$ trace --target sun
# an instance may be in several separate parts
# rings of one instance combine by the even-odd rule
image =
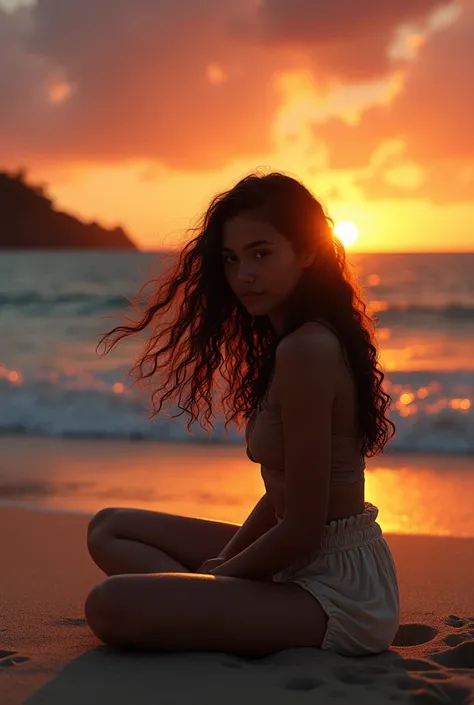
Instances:
[[[353,245],[357,240],[359,236],[359,231],[357,227],[353,222],[349,221],[339,221],[334,227],[334,232],[336,235],[342,242],[345,247],[349,247]]]

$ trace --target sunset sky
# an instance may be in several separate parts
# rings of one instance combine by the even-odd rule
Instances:
[[[141,248],[154,249],[178,245],[215,192],[230,188],[236,180],[255,168],[283,170],[300,178],[322,199],[334,220],[354,223],[360,232],[353,251],[440,251],[474,250],[474,80],[474,0],[445,3],[434,0],[383,0],[373,3],[350,0],[198,0],[36,0],[0,0],[0,169],[26,168],[33,183],[46,183],[57,205],[85,219],[97,219],[107,225],[122,224]]]

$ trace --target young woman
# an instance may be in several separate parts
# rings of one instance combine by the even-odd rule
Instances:
[[[141,379],[154,377],[158,369],[168,373],[157,379],[153,398],[155,414],[170,397],[191,416],[188,425],[212,419],[216,372],[227,386],[221,402],[228,422],[245,420],[248,458],[260,464],[265,492],[242,526],[145,510],[109,508],[96,513],[89,526],[88,545],[91,557],[108,576],[86,597],[85,612],[91,630],[105,643],[117,647],[169,650],[210,650],[261,655],[292,647],[312,646],[354,656],[387,651],[399,627],[399,596],[395,565],[377,520],[378,508],[364,500],[365,458],[381,452],[395,430],[385,414],[391,398],[382,390],[383,374],[378,365],[371,320],[351,278],[342,248],[320,203],[299,181],[279,173],[250,175],[213,200],[195,237],[183,248],[178,264],[135,324],[119,326],[104,337],[114,345],[119,339],[152,328],[153,332],[135,369]]]

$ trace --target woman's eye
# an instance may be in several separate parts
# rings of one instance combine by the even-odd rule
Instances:
[[[222,261],[227,264],[230,264],[236,261],[236,260],[233,255],[229,254],[226,254],[222,256]],[[255,254],[255,257],[259,256],[259,259],[262,259],[267,256],[271,254],[270,252],[262,251],[255,251],[254,256]]]

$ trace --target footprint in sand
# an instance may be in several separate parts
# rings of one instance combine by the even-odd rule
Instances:
[[[451,668],[474,669],[474,640],[470,639],[452,648],[440,653],[431,656],[432,660],[444,666]]]
[[[474,618],[463,618],[456,615],[450,615],[445,619],[445,623],[450,626],[458,628],[470,625],[474,627]]]
[[[395,646],[400,646],[405,647],[418,645],[426,643],[432,640],[438,635],[438,631],[429,625],[414,623],[401,624],[392,645]]]
[[[375,679],[373,674],[369,672],[365,672],[365,669],[355,671],[351,669],[347,668],[342,668],[337,671],[336,675],[338,680],[344,683],[352,685],[371,685],[374,683]]]
[[[0,668],[6,668],[15,666],[30,660],[29,657],[18,655],[17,651],[6,650],[0,649]]]
[[[469,640],[472,635],[468,633],[462,632],[454,634],[450,634],[444,637],[443,641],[446,645],[451,647],[456,646],[461,643]]]
[[[386,677],[390,671],[386,667],[376,665],[364,664],[360,669],[354,670],[351,668],[341,668],[337,669],[336,674],[337,679],[347,684],[354,685],[371,685],[376,684],[378,677]]]
[[[384,666],[364,664],[363,669],[365,674],[378,676],[387,675],[390,673],[390,669]]]
[[[324,681],[317,678],[303,677],[295,677],[287,680],[282,684],[283,688],[287,690],[308,691],[312,690],[324,684]]]
[[[434,664],[427,660],[411,658],[404,658],[398,662],[395,662],[394,665],[396,668],[403,669],[407,671],[414,671],[418,672],[420,671],[427,672],[436,671],[438,667]]]
[[[86,619],[82,618],[64,618],[64,619],[60,621],[63,626],[87,626],[87,622]]]

